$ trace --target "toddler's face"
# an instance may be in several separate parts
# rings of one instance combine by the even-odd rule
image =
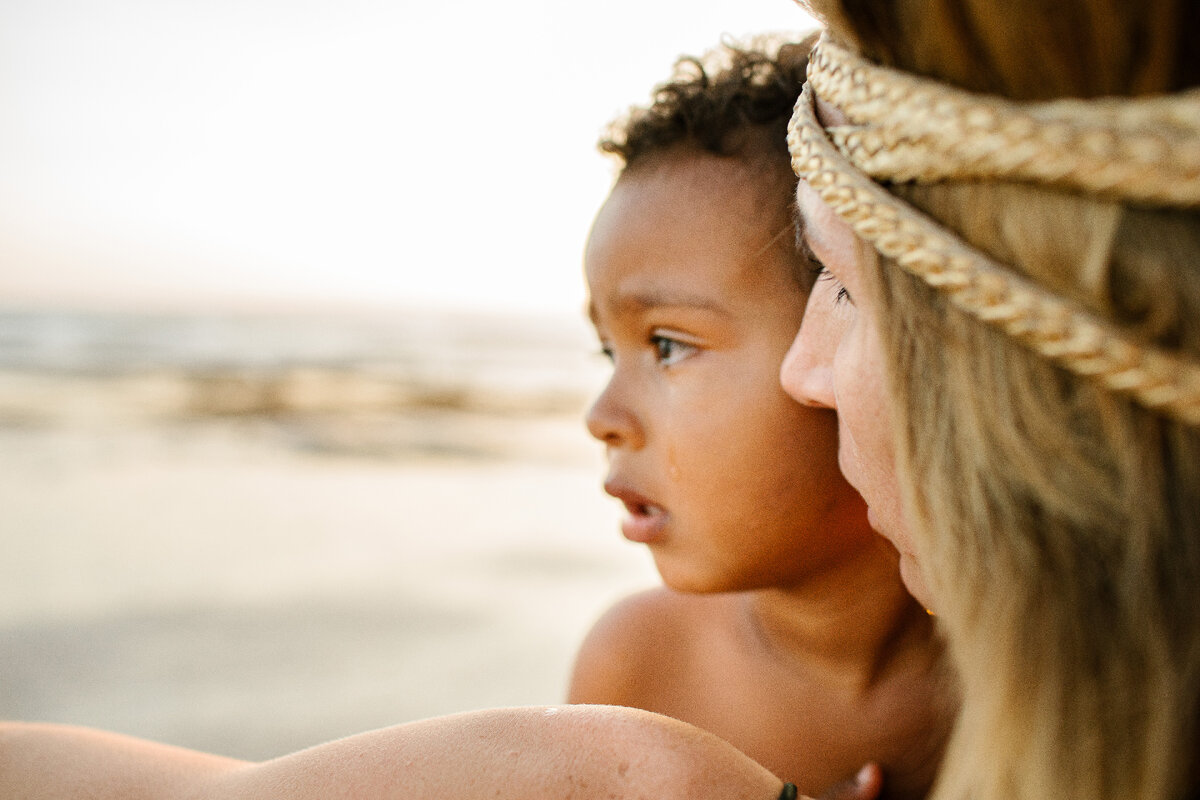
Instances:
[[[627,538],[649,545],[666,584],[683,591],[743,590],[796,582],[838,565],[861,548],[877,547],[861,501],[838,472],[836,420],[829,410],[800,406],[779,385],[779,366],[800,323],[805,300],[792,275],[793,235],[768,180],[739,162],[687,149],[657,157],[624,173],[595,221],[585,257],[592,320],[614,367],[610,381],[588,414],[588,430],[608,447],[609,473],[604,487],[627,507],[622,529]]]

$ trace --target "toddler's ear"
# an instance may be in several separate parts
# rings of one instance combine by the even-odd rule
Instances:
[[[881,792],[883,784],[883,775],[879,764],[872,762],[863,766],[856,775],[839,782],[828,788],[821,796],[820,800],[876,800]]]

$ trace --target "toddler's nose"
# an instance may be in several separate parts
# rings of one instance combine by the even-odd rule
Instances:
[[[636,418],[626,403],[621,401],[615,381],[610,381],[588,410],[585,418],[588,431],[595,438],[609,447],[640,447],[642,439],[641,430]]]

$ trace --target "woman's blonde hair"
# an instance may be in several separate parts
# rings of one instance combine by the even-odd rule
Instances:
[[[871,279],[878,299],[896,423],[898,465],[921,564],[961,679],[963,706],[935,794],[942,800],[1177,800],[1196,792],[1200,680],[1200,430],[1054,364],[1014,338],[953,306],[945,295],[881,257]],[[1200,52],[1191,40],[1200,28],[1200,4],[1185,1],[1045,0],[812,0],[813,10],[836,36],[875,62],[966,88],[1019,100],[1174,92],[1200,84]],[[1031,183],[980,181],[888,184],[889,190],[955,232],[971,246],[1140,341],[1200,361],[1200,213],[1196,209],[1154,208]]]

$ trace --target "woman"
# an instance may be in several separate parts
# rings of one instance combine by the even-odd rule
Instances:
[[[1188,41],[1200,27],[1200,4],[1175,2],[948,2],[913,0],[878,3],[813,1],[814,11],[828,22],[790,136],[806,243],[828,274],[811,296],[805,321],[782,372],[786,389],[804,402],[837,408],[841,434],[839,463],[870,505],[873,524],[898,546],[906,585],[939,616],[961,679],[963,706],[934,795],[939,798],[1183,798],[1197,794],[1197,713],[1200,682],[1200,214],[1200,52]]]

